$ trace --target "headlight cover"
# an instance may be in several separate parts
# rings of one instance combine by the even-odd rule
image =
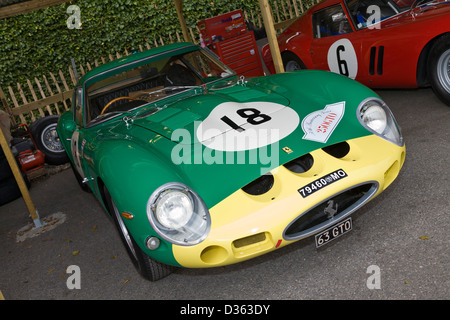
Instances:
[[[203,241],[209,233],[211,222],[209,211],[201,198],[189,187],[181,183],[176,182],[172,182],[163,185],[153,192],[148,201],[147,206],[147,217],[154,230],[163,238],[171,243],[185,246],[189,246],[197,244]]]
[[[357,118],[364,127],[371,132],[399,146],[404,146],[403,138],[399,127],[395,119],[387,105],[380,99],[376,98],[369,98],[362,101],[357,110]]]

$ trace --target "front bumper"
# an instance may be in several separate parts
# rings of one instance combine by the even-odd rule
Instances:
[[[173,246],[174,257],[181,266],[192,268],[201,268],[223,266],[243,261],[261,255],[317,233],[340,221],[385,190],[396,178],[404,162],[405,156],[405,147],[400,147],[378,137],[373,135],[347,141],[350,151],[343,158],[337,158],[320,149],[310,153],[314,159],[314,165],[305,173],[294,173],[282,166],[271,171],[274,178],[274,185],[267,193],[257,196],[250,195],[240,189],[210,209],[211,219],[211,230],[207,239],[196,246]],[[331,199],[346,198],[348,192],[361,194],[353,203],[333,216],[324,219],[323,211],[326,203]],[[344,170],[346,176],[304,197],[299,189],[319,179],[339,170]],[[318,217],[315,223],[310,223],[305,227],[298,219],[307,215]]]

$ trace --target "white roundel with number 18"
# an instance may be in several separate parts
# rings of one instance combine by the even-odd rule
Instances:
[[[329,48],[327,58],[330,71],[346,76],[352,79],[356,78],[358,70],[358,62],[356,52],[350,40],[346,39],[340,39],[332,44]]]
[[[280,104],[268,102],[249,102],[245,103],[229,102],[224,102],[215,107],[209,115],[198,127],[196,132],[197,138],[201,143],[211,149],[222,151],[241,151],[264,147],[270,144],[275,143],[292,133],[298,127],[300,119],[297,113],[292,109],[286,106]]]

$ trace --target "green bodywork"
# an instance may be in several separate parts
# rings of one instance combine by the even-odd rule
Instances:
[[[81,155],[81,165],[90,187],[97,198],[103,203],[99,186],[106,185],[120,212],[126,211],[135,215],[132,220],[124,219],[127,228],[144,251],[153,258],[167,264],[178,265],[172,254],[172,244],[161,239],[162,246],[152,252],[143,245],[147,236],[158,236],[152,229],[147,217],[146,208],[149,197],[155,189],[168,182],[181,182],[192,188],[203,200],[207,207],[211,208],[237,190],[274,168],[309,152],[340,142],[372,134],[361,125],[356,116],[356,109],[365,98],[377,96],[373,91],[348,78],[329,72],[311,70],[291,73],[286,73],[239,81],[238,77],[226,79],[227,85],[215,90],[216,82],[149,104],[128,114],[123,114],[93,126],[87,127],[75,121],[73,108],[61,116],[57,129],[64,146],[72,161],[71,140],[74,131],[78,131],[79,137],[78,151]],[[303,139],[304,133],[300,125],[289,135],[277,143],[278,156],[276,163],[267,163],[267,157],[257,157],[259,162],[242,164],[235,159],[248,159],[250,151],[219,152],[209,149],[195,139],[195,130],[199,123],[206,118],[218,104],[231,101],[243,103],[266,101],[288,106],[297,112],[301,121],[310,113],[323,109],[326,105],[345,101],[345,114],[326,143],[311,141]],[[178,50],[192,50],[192,44],[178,44],[154,49],[106,64],[86,74],[79,82],[81,89],[110,70],[131,63],[135,64],[154,55],[171,55]],[[184,152],[191,150],[191,163],[174,164],[171,155],[176,147]],[[192,143],[171,139],[174,130],[185,128],[192,138]],[[257,150],[263,154],[270,154],[272,145]],[[215,163],[205,163],[204,155],[210,155]],[[133,122],[123,120],[124,116],[131,117],[137,114]],[[291,153],[281,152],[282,147],[290,147]],[[157,113],[151,113],[155,106],[161,109]],[[233,164],[229,164],[231,157],[236,160]],[[184,143],[183,149],[179,143]]]

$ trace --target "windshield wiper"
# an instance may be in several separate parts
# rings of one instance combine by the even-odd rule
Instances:
[[[104,119],[116,115],[126,114],[128,116],[132,119],[140,117],[141,115],[142,114],[138,113],[134,115],[129,111],[131,110],[124,110],[122,111],[118,110],[116,111],[106,112],[106,113],[99,115],[90,122],[93,123],[99,122]],[[146,93],[147,95],[151,96],[151,95],[165,91],[173,91],[182,89],[186,89],[201,88],[200,86],[169,86],[158,90]],[[150,111],[146,116],[150,115],[150,114],[158,112],[161,108],[157,108],[155,109]],[[144,115],[147,112],[143,112]],[[137,109],[135,108],[130,111]],[[138,106],[141,107],[143,106]]]
[[[103,114],[99,115],[94,119],[90,122],[96,122],[100,121],[105,118],[109,117],[116,114],[120,115],[121,114],[127,114],[131,116],[131,113],[128,111],[122,110],[124,111],[115,111],[107,112]]]
[[[168,91],[173,91],[182,89],[186,89],[201,88],[200,86],[169,86],[161,89],[146,93],[149,95],[154,95],[152,94]]]

